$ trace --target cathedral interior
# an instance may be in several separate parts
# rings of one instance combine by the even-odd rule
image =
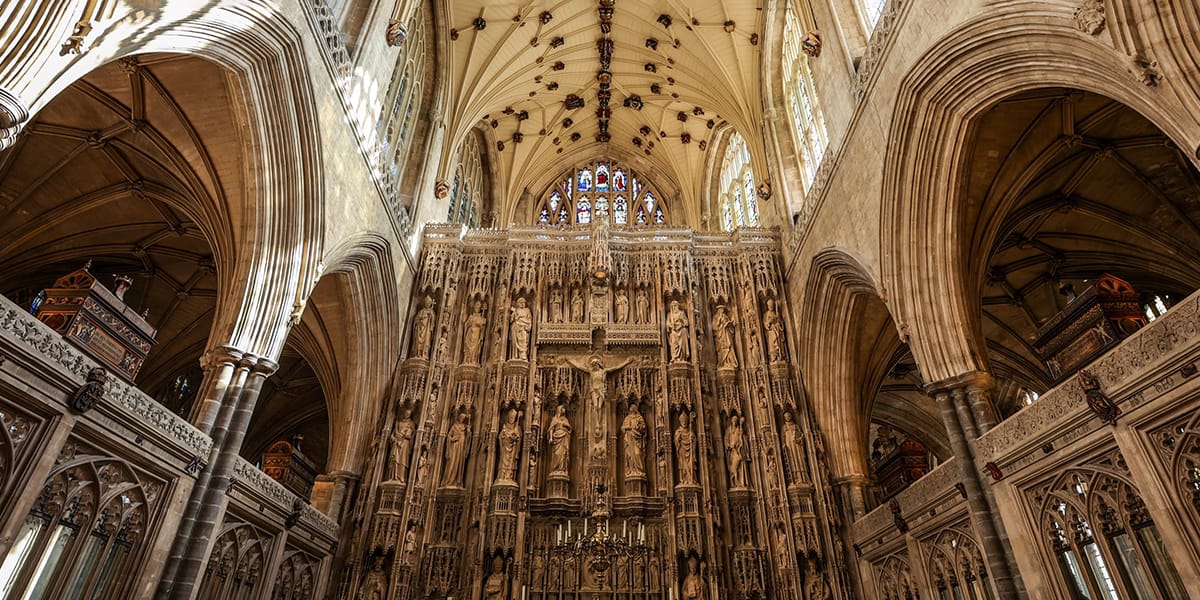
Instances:
[[[1200,521],[1200,4],[1192,0],[205,0],[0,1],[0,599],[675,600],[1004,600],[1199,599]]]

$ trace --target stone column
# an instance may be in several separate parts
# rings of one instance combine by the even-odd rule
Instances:
[[[940,382],[927,388],[926,392],[934,398],[945,424],[949,441],[959,467],[966,495],[969,513],[986,559],[993,583],[1000,598],[1018,598],[1018,588],[1010,554],[1006,547],[1003,531],[993,507],[994,499],[989,503],[987,486],[975,463],[974,443],[978,435],[976,416],[967,397],[972,395],[975,405],[991,401],[982,393],[990,383],[990,377],[984,373],[971,373]]]
[[[245,360],[241,352],[229,347],[221,347],[204,355],[205,379],[201,387],[203,398],[196,406],[193,416],[193,423],[203,432],[211,437],[213,442],[210,455],[204,458],[205,466],[198,474],[188,501],[184,509],[159,587],[160,591],[170,589],[180,566],[187,543],[191,537],[204,495],[213,474],[212,466],[221,452],[228,427],[236,406],[236,400],[240,395],[251,369],[252,361]]]
[[[834,479],[834,483],[838,488],[842,503],[849,522],[857,521],[868,513],[866,494],[867,477],[862,475],[850,475]]]
[[[203,574],[214,535],[223,519],[234,469],[246,431],[264,381],[276,370],[277,364],[267,359],[245,357],[240,367],[250,369],[240,394],[227,396],[228,404],[234,407],[229,417],[227,430],[214,432],[214,448],[218,447],[218,433],[220,438],[219,451],[207,470],[210,474],[206,486],[197,488],[192,497],[198,506],[188,535],[184,536],[182,529],[175,549],[180,550],[172,580],[164,579],[159,588],[159,596],[183,600],[190,599]]]

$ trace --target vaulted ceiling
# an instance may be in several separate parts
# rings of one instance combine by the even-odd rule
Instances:
[[[453,74],[447,117],[451,144],[459,145],[472,128],[479,126],[488,134],[493,169],[501,204],[515,202],[524,188],[537,194],[570,165],[600,156],[619,159],[653,177],[661,188],[677,190],[684,200],[700,198],[706,154],[716,150],[712,135],[727,121],[751,143],[753,156],[762,157],[760,55],[763,18],[761,1],[722,0],[702,3],[638,0],[575,0],[508,2],[465,0],[452,2],[450,40]],[[698,220],[698,202],[690,201],[689,221]]]

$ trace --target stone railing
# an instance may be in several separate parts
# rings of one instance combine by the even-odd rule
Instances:
[[[869,90],[878,66],[882,61],[897,25],[904,11],[911,2],[903,0],[887,0],[871,34],[866,51],[858,63],[853,84],[853,91],[857,101],[861,102]]]
[[[908,525],[913,528],[924,521],[949,510],[965,501],[956,487],[961,478],[956,459],[950,458],[897,494],[893,499],[897,502]],[[865,551],[872,544],[877,544],[900,533],[894,526],[893,513],[889,504],[883,504],[851,524],[852,541]]]
[[[135,387],[111,375],[105,385],[104,400],[97,404],[96,410],[102,413],[120,413],[121,420],[144,426],[144,435],[157,434],[177,444],[202,460],[207,459],[212,446],[211,439],[182,418],[169,410]],[[43,357],[69,374],[78,386],[83,384],[89,371],[101,365],[67,342],[55,331],[6,298],[0,296],[0,336],[7,337],[15,344],[23,347],[28,354]]]
[[[284,514],[290,513],[296,500],[303,500],[248,461],[239,457],[234,470],[235,484],[251,490],[258,499],[269,501]],[[303,510],[300,522],[308,525],[331,540],[337,540],[339,532],[339,524],[304,501]]]
[[[345,36],[339,29],[336,16],[325,0],[308,0],[309,7],[312,11],[320,41],[322,50],[333,71],[336,82],[341,86],[346,86],[351,73],[351,62],[349,53],[347,49]]]
[[[1082,369],[1097,379],[1103,393],[1114,401],[1126,413],[1171,390],[1170,381],[1145,381],[1148,373],[1163,372],[1168,363],[1179,360],[1182,351],[1200,345],[1200,293],[1196,293],[1180,302],[1164,315],[1152,322]],[[1077,376],[1063,382],[977,440],[977,458],[980,466],[995,462],[1003,470],[1017,469],[1040,458],[1046,432],[1059,432],[1059,442],[1071,442],[1104,425],[1089,409],[1083,386]],[[1130,393],[1135,386],[1143,388]]]

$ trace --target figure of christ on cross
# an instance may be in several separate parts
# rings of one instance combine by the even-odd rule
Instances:
[[[576,357],[564,357],[565,361],[577,369],[589,372],[590,376],[589,395],[589,401],[592,414],[600,415],[603,408],[605,396],[606,378],[609,373],[625,367],[634,361],[635,357],[629,357],[620,363],[613,366],[606,366],[603,357],[597,352],[584,359]]]

